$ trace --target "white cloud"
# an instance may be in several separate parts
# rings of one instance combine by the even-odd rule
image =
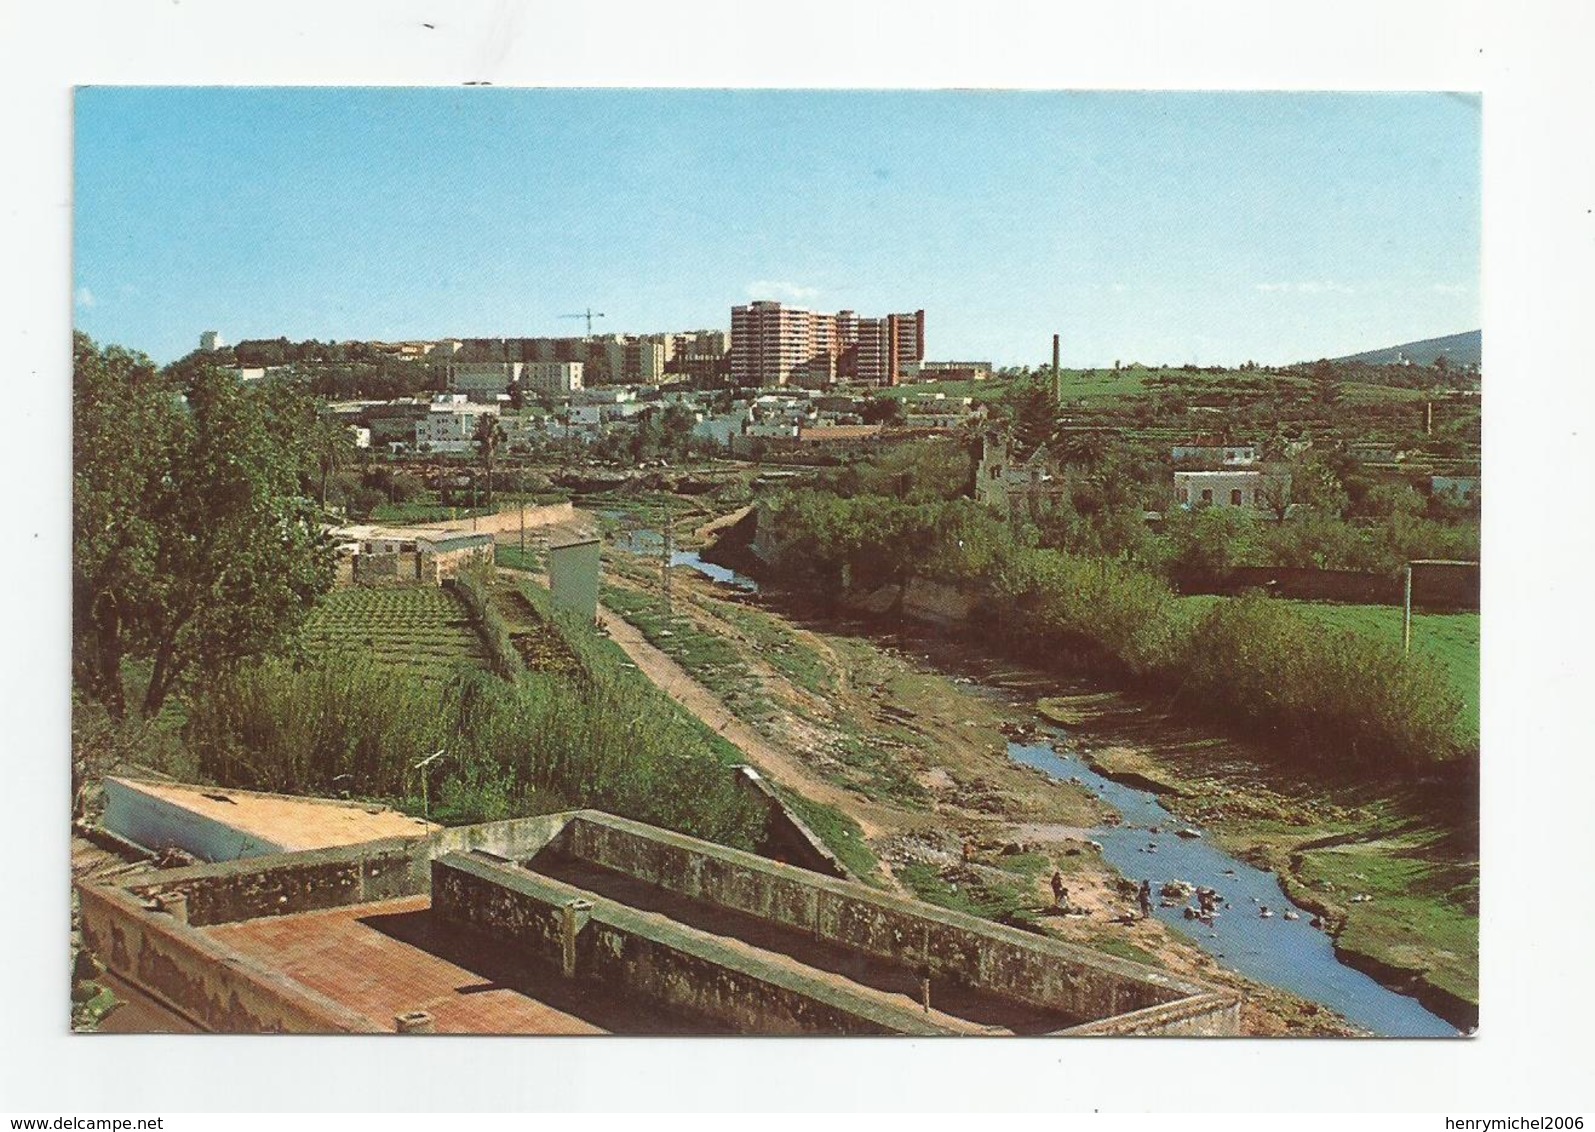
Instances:
[[[805,286],[785,280],[756,280],[748,284],[747,291],[750,296],[756,299],[766,299],[773,298],[797,301],[806,301],[814,299],[821,293],[818,288]]]
[[[96,305],[97,299],[89,287],[85,286],[79,288],[75,293],[75,302],[77,306],[86,309],[92,308]]]

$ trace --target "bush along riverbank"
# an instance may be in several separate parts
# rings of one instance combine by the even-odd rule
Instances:
[[[768,579],[817,600],[923,578],[955,587],[973,602],[966,626],[987,647],[1058,671],[1085,672],[1123,687],[1165,695],[1180,712],[1217,722],[1230,731],[1269,736],[1280,759],[1364,767],[1375,773],[1470,778],[1476,763],[1476,741],[1463,722],[1463,704],[1436,663],[1392,644],[1335,628],[1262,596],[1218,599],[1197,608],[1181,601],[1161,576],[1123,559],[1087,557],[1025,545],[993,514],[968,499],[909,504],[884,496],[839,497],[825,492],[798,490],[769,503],[762,518],[777,535],[763,571]]]

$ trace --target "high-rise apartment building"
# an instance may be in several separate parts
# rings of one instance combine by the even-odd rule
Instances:
[[[904,365],[924,359],[924,312],[888,315],[883,318],[860,318],[851,310],[829,314],[788,307],[771,300],[732,308],[731,373],[733,384],[753,387],[818,386],[849,378],[881,385],[897,385],[902,378]]]

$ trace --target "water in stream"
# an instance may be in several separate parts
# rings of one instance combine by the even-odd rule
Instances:
[[[1334,1009],[1355,1024],[1383,1037],[1455,1037],[1459,1030],[1422,1007],[1415,999],[1398,994],[1337,960],[1328,934],[1309,925],[1313,913],[1296,907],[1284,895],[1275,876],[1230,856],[1200,838],[1181,838],[1174,831],[1187,828],[1150,794],[1100,776],[1067,748],[1067,738],[1061,737],[1052,744],[1009,744],[1010,757],[1062,781],[1078,781],[1119,812],[1124,824],[1101,828],[1093,833],[1105,860],[1127,878],[1152,881],[1154,915],[1216,957],[1226,968]],[[1222,898],[1212,925],[1185,918],[1182,907],[1158,907],[1160,886],[1173,879],[1217,890]],[[1285,919],[1286,910],[1298,912],[1300,919]],[[1263,906],[1275,915],[1262,917]]]
[[[672,550],[671,567],[685,566],[715,581],[750,593],[758,591],[758,584],[755,580],[728,568],[703,560],[696,551]],[[644,529],[620,530],[613,537],[614,546],[640,556],[658,558],[662,548],[662,537],[658,531]]]

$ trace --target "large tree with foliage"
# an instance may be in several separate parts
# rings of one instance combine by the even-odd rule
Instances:
[[[82,686],[118,715],[123,711],[122,661],[137,658],[150,664],[142,711],[152,716],[181,682],[195,672],[213,673],[281,646],[331,579],[331,552],[304,472],[317,466],[313,411],[302,396],[286,388],[248,387],[198,358],[158,374],[147,359],[113,347],[102,351],[80,334],[74,344],[74,669]]]

